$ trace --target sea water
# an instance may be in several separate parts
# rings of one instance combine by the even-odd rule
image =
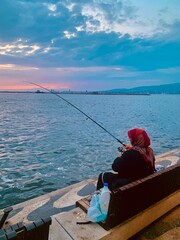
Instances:
[[[0,93],[0,209],[69,185],[83,180],[89,178],[96,177],[101,171],[105,171],[111,169],[111,165],[118,153],[117,148],[120,146],[118,142],[106,132],[86,117],[64,101],[51,94],[21,93]],[[141,127],[147,130],[151,138],[152,146],[156,155],[180,147],[180,95],[151,95],[147,96],[139,95],[87,95],[65,94],[62,96],[79,108],[119,139],[124,142],[128,142],[127,131],[132,128],[137,127]]]

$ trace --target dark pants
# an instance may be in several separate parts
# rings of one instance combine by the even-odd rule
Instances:
[[[118,174],[110,172],[104,172],[106,173],[101,173],[99,176],[97,184],[97,190],[98,190],[103,187],[105,182],[108,183],[108,186],[110,190],[113,190],[117,188],[127,184],[131,182],[129,179],[121,178],[118,176]]]

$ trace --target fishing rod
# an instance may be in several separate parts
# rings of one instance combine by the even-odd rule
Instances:
[[[124,146],[125,146],[125,144],[117,138],[111,133],[96,121],[93,119],[88,115],[73,104],[61,96],[55,92],[52,91],[47,88],[35,83],[31,82],[27,82],[27,83],[37,86],[42,89],[43,89],[52,94],[53,94],[67,103],[80,112],[93,122],[106,132],[121,144]]]

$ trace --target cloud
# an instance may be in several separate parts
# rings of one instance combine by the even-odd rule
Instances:
[[[68,31],[64,31],[64,34],[65,38],[71,39],[70,38],[76,37],[76,34],[74,33],[72,33]]]
[[[23,41],[20,39],[18,39],[18,40],[10,44],[8,43],[0,45],[0,55],[14,55],[18,54],[26,56],[34,54],[40,49],[40,46],[33,44],[34,45],[28,44],[27,45],[27,40],[24,44]]]
[[[178,51],[180,51],[180,29],[179,1],[174,0],[170,1],[159,0],[155,2],[128,0],[91,0],[87,1],[81,0],[77,1],[61,0],[3,0],[0,6],[0,62],[1,66],[0,73],[0,81],[6,80],[5,75],[9,70],[9,78],[13,81],[13,76],[15,69],[17,74],[14,78],[22,80],[31,78],[27,74],[38,81],[53,82],[58,86],[58,82],[63,86],[70,88],[74,87],[78,88],[78,83],[85,87],[89,84],[104,84],[104,88],[113,84],[131,81],[137,82],[143,80],[150,83],[151,79],[158,82],[159,80],[168,81],[161,69],[165,69],[171,77],[177,81],[177,74],[174,70],[174,77],[171,69],[175,69],[180,65]],[[151,78],[148,78],[148,73]],[[2,71],[2,64],[4,68]]]
[[[40,41],[47,44],[54,38],[59,38],[63,37],[65,31],[69,32],[79,37],[77,33],[79,29],[92,34],[101,32],[105,33],[115,33],[119,36],[123,36],[127,34],[132,38],[138,37],[145,38],[153,36],[159,33],[166,33],[169,29],[165,27],[164,23],[171,24],[179,19],[178,10],[171,8],[164,3],[161,7],[158,7],[158,3],[151,4],[146,2],[146,6],[142,5],[137,5],[136,1],[109,1],[91,0],[87,2],[81,1],[75,1],[71,2],[63,0],[61,1],[29,1],[19,0],[13,1],[3,0],[1,4],[0,11],[1,17],[0,21],[1,29],[1,39],[9,41],[10,40],[14,41],[18,38],[35,41]]]
[[[165,74],[175,74],[173,73],[178,74],[180,74],[180,66],[178,67],[169,68],[163,69],[157,69],[157,73],[158,72]]]
[[[8,70],[19,71],[34,70],[38,70],[38,68],[37,67],[23,66],[12,64],[0,64],[0,71],[2,70],[6,70],[10,71]]]

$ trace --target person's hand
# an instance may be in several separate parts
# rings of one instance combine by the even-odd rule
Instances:
[[[130,144],[125,144],[124,146],[126,150],[130,150],[132,147],[132,145]]]

